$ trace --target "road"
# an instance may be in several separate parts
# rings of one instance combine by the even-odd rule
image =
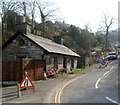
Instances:
[[[2,98],[4,103],[55,103],[53,102],[58,103],[108,103],[103,105],[111,105],[110,103],[118,103],[118,64],[117,60],[114,60],[113,62],[112,60],[107,68],[97,68],[97,64],[87,68],[79,73],[65,76],[58,78],[53,79],[49,79],[45,81],[39,81],[35,83],[34,82],[35,88],[35,92],[33,92],[33,89],[28,89],[25,91],[21,91],[21,98],[17,98],[17,92],[13,93],[11,89],[16,87],[7,87],[3,89],[2,94],[3,95]],[[8,92],[4,89],[11,90],[7,93],[5,92]],[[85,105],[87,104],[83,104],[81,105]]]
[[[120,62],[120,60],[113,60],[114,61],[109,61],[109,66],[105,68],[104,67],[99,69],[100,68],[96,68],[91,71],[93,72],[90,72],[87,74],[81,76],[81,77],[74,81],[69,84],[65,87],[64,88],[60,94],[60,103],[115,103],[119,105],[120,105],[118,102],[118,61]]]

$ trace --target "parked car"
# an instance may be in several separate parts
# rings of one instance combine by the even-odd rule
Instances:
[[[109,52],[107,58],[109,59],[107,60],[112,60],[117,59],[118,56],[116,52]]]

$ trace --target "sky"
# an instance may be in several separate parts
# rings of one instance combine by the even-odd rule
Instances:
[[[99,27],[103,26],[103,22],[102,22],[104,18],[103,19],[104,14],[103,16],[104,12],[107,16],[108,15],[113,18],[118,19],[118,4],[119,0],[49,0],[50,2],[54,2],[56,6],[56,7],[60,8],[59,16],[66,22],[64,23],[71,24],[77,26],[81,28],[84,28],[86,24],[89,25],[90,30],[95,33],[98,29]],[[116,25],[115,23],[111,29],[112,30],[118,28],[118,25],[116,20]]]

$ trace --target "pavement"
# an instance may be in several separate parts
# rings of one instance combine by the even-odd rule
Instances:
[[[94,69],[98,67],[98,64],[95,64],[93,65],[89,67],[88,67],[80,72],[76,74],[71,74],[69,75],[56,78],[50,79],[45,80],[35,81],[33,83],[35,86],[35,93],[33,88],[29,88],[26,90],[21,91],[21,96],[19,99],[17,96],[17,86],[13,86],[7,87],[2,88],[2,95],[0,95],[2,98],[2,102],[0,103],[54,103],[54,101],[55,95],[58,90],[65,82],[78,76],[81,76],[90,72]]]

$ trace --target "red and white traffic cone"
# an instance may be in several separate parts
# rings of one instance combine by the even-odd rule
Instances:
[[[108,61],[106,61],[106,63],[105,67],[108,67]]]
[[[44,72],[44,80],[47,80],[47,75],[45,71]]]
[[[109,63],[107,60],[106,64],[108,65]]]

